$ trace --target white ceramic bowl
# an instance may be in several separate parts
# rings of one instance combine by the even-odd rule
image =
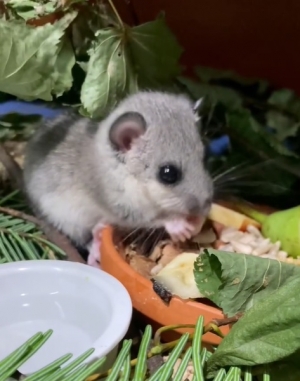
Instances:
[[[9,354],[37,332],[43,332],[53,328],[53,334],[43,347],[18,370],[22,373],[28,375],[55,360],[59,357],[68,353],[72,353],[74,358],[91,348],[95,348],[95,352],[85,361],[89,362],[108,354],[109,363],[114,360],[118,345],[126,333],[130,323],[132,314],[132,305],[130,297],[123,285],[110,275],[100,270],[83,264],[64,261],[40,260],[15,262],[0,265],[0,360]]]

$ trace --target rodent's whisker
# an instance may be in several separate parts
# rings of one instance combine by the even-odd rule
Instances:
[[[138,228],[133,229],[129,234],[128,234],[124,237],[122,239],[122,243],[124,243],[126,241],[132,236],[140,229]]]

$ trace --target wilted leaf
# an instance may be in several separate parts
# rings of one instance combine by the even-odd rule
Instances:
[[[105,116],[105,113],[116,105],[120,98],[130,91],[131,85],[135,77],[132,68],[132,64],[129,56],[127,47],[123,40],[122,31],[111,28],[110,29],[100,30],[97,34],[97,39],[93,47],[90,51],[90,59],[87,66],[87,74],[81,90],[81,100],[83,105],[81,112],[97,118]]]
[[[211,376],[216,373],[219,368],[233,366],[250,366],[266,364],[270,364],[271,380],[279,381],[283,380],[297,381],[299,378],[292,374],[293,368],[288,371],[288,366],[285,368],[287,373],[285,378],[278,378],[278,370],[283,366],[284,362],[294,362],[296,352],[299,357],[300,343],[300,306],[299,302],[300,288],[300,279],[299,274],[290,278],[276,291],[270,294],[256,303],[232,328],[230,332],[223,340],[215,352],[208,361],[208,371]],[[279,363],[272,364],[277,361]]]
[[[166,82],[171,81],[179,72],[177,61],[181,53],[181,49],[162,19],[160,18],[155,21],[132,28],[108,28],[97,31],[96,40],[90,52],[90,59],[87,66],[87,74],[81,92],[81,99],[83,106],[80,110],[82,114],[97,118],[103,117],[111,109],[126,95],[135,92],[140,88],[161,86]]]
[[[0,91],[13,95],[25,100],[42,99],[48,101],[52,101],[52,95],[58,87],[60,94],[62,90],[62,83],[69,83],[69,79],[57,78],[57,71],[69,78],[67,71],[70,67],[70,53],[66,67],[62,70],[60,58],[57,60],[58,51],[62,54],[60,42],[68,25],[70,24],[76,15],[76,12],[70,12],[60,20],[53,24],[47,24],[43,26],[35,28],[29,27],[25,23],[17,21],[6,21],[0,20],[0,47],[2,58],[0,62]],[[58,67],[56,67],[58,61]]]
[[[221,103],[226,106],[230,109],[239,109],[242,105],[242,99],[240,95],[235,91],[231,89],[219,86],[211,85],[203,83],[196,82],[187,78],[183,77],[179,77],[178,80],[187,90],[194,99],[199,99],[203,97],[207,99],[208,102],[212,105],[219,103]]]
[[[200,293],[204,295],[220,307],[227,315],[231,316],[249,309],[260,299],[268,297],[273,291],[278,289],[288,282],[291,277],[297,274],[300,276],[300,268],[296,266],[275,260],[242,254],[225,252],[211,249],[207,249],[204,254],[200,254],[195,264],[194,275]]]
[[[178,62],[183,50],[166,24],[163,16],[161,16],[155,20],[135,27],[128,31],[128,36],[130,44],[130,49],[132,56],[134,67],[138,77],[138,83],[140,87],[159,86],[172,80],[180,73],[181,69]]]

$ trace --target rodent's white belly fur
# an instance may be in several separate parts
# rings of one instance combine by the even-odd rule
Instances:
[[[78,191],[73,193],[69,192],[59,195],[52,193],[43,196],[40,200],[40,210],[55,227],[61,230],[79,244],[85,244],[87,239],[90,235],[95,225],[101,221],[102,213],[95,203],[88,199],[86,196],[78,194]]]

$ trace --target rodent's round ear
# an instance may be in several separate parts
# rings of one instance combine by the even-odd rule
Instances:
[[[129,112],[121,115],[112,125],[110,129],[109,136],[110,140],[112,144],[116,149],[124,152],[130,150],[132,143],[142,135],[143,135],[146,130],[146,122],[142,115],[136,112]]]

